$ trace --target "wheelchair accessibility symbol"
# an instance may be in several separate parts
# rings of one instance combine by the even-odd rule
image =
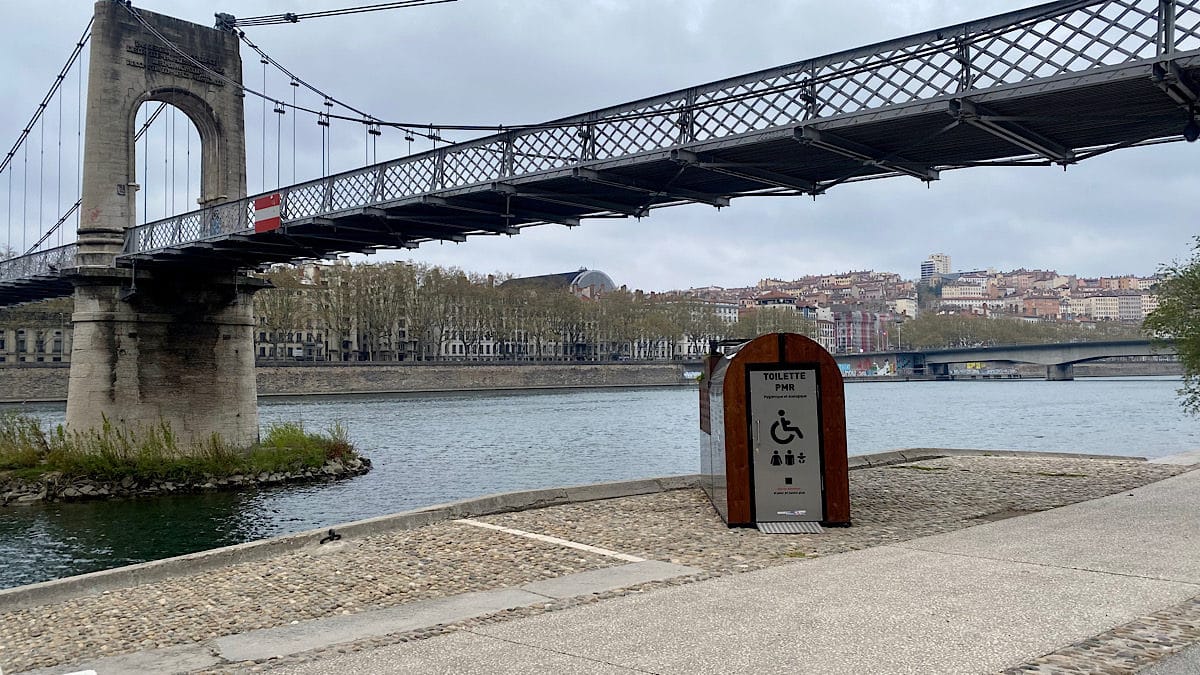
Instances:
[[[786,411],[780,410],[778,412],[780,419],[773,423],[770,430],[770,434],[772,438],[776,443],[784,445],[788,444],[797,439],[802,439],[803,435],[799,428],[792,425],[790,421],[784,416]],[[781,436],[781,431],[786,433]]]

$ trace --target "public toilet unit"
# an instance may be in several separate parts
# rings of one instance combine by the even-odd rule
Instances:
[[[819,532],[817,525],[844,526],[851,525],[843,380],[834,358],[816,342],[799,334],[771,333],[718,353],[716,346],[707,358],[700,386],[701,485],[728,526],[757,526],[766,533]]]

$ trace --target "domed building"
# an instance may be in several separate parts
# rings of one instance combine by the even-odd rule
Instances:
[[[603,294],[617,289],[615,282],[605,273],[601,271],[582,268],[576,271],[528,277],[516,278],[503,282],[507,286],[538,286],[550,289],[557,288],[562,288],[581,298],[596,298]]]

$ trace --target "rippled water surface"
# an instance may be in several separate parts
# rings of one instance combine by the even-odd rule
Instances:
[[[697,393],[689,387],[264,399],[259,406],[263,424],[299,420],[312,430],[342,422],[376,468],[365,476],[333,484],[269,488],[254,492],[190,495],[118,501],[0,508],[0,588],[362,519],[431,504],[505,491],[697,472],[698,468]],[[1129,455],[1160,456],[1200,447],[1200,420],[1182,415],[1175,397],[1179,378],[1118,378],[1068,382],[1018,381],[873,383],[847,384],[848,439],[851,455],[914,447],[940,447],[1037,450]],[[63,405],[24,407],[50,424],[62,421]]]

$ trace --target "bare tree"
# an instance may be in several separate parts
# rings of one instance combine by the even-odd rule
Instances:
[[[487,279],[478,275],[468,275],[462,274],[451,278],[447,290],[450,296],[451,314],[454,320],[454,331],[464,347],[464,356],[472,360],[478,360],[482,354],[484,342],[491,339],[493,330],[484,307],[489,303],[489,288]]]
[[[634,354],[633,342],[640,337],[638,329],[640,312],[644,308],[636,300],[636,296],[623,288],[606,294],[600,300],[599,320],[602,324],[604,336],[608,343],[609,357]]]
[[[348,360],[349,352],[355,348],[354,331],[354,311],[355,303],[353,283],[354,267],[347,265],[329,265],[320,268],[319,285],[314,297],[313,311],[322,323],[330,340],[330,351],[337,361]]]
[[[305,291],[300,270],[290,266],[279,266],[272,269],[263,276],[272,283],[272,287],[259,292],[254,297],[255,314],[269,334],[273,354],[281,357],[287,332],[302,328],[305,320],[309,315],[310,301],[303,296]]]
[[[432,359],[439,359],[447,325],[450,299],[446,289],[450,279],[462,272],[453,269],[445,270],[439,267],[420,266],[415,269],[416,275],[416,283],[407,299],[405,314],[409,338],[416,342],[416,353],[419,360],[429,360],[432,352]]]
[[[397,360],[403,349],[399,336],[400,326],[404,322],[408,301],[415,287],[416,277],[411,265],[401,263],[389,263],[380,265],[364,265],[356,268],[353,276],[354,319],[357,327],[360,348],[368,361],[387,360]]]
[[[800,312],[788,307],[758,307],[746,312],[732,328],[730,335],[741,338],[751,338],[768,333],[796,333],[813,337],[816,331],[816,323],[804,317]]]
[[[485,301],[481,308],[481,322],[486,328],[493,343],[493,358],[506,358],[510,356],[516,356],[514,346],[520,332],[526,310],[523,295],[512,288],[501,283],[500,285],[489,284],[484,295]]]

